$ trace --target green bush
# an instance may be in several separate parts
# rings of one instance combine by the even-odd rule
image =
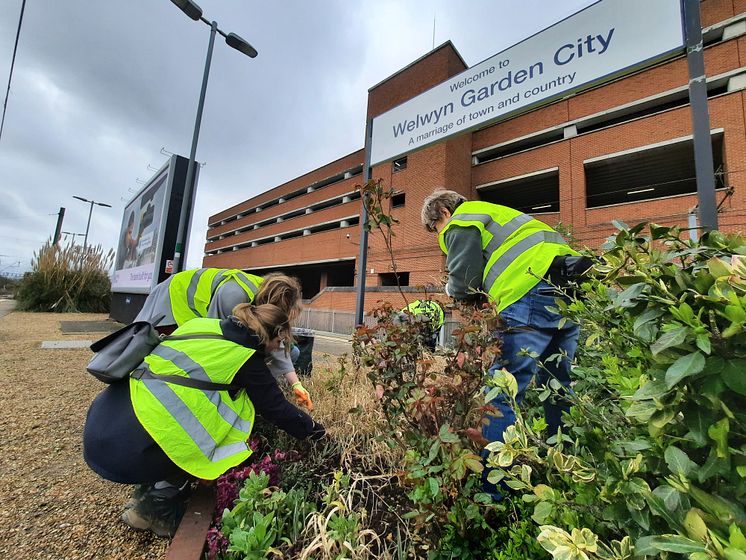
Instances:
[[[63,247],[47,242],[34,256],[32,263],[32,271],[25,274],[16,292],[17,308],[24,311],[85,312],[109,312],[111,283],[107,272],[113,263],[113,250],[105,254],[101,246],[89,247],[84,252],[82,246],[71,244]]]
[[[584,345],[579,349],[573,405],[564,434],[545,443],[538,427],[519,411],[517,425],[505,432],[505,441],[490,444],[493,481],[502,480],[533,505],[533,520],[542,527],[538,542],[557,559],[571,560],[643,558],[647,557],[746,560],[746,513],[743,506],[746,496],[746,341],[746,242],[741,236],[710,232],[698,242],[683,239],[679,229],[649,225],[650,236],[642,236],[645,224],[629,228],[620,223],[621,231],[606,245],[599,277],[584,284],[588,298],[560,308],[583,326]],[[495,383],[510,396],[511,376],[505,372]]]

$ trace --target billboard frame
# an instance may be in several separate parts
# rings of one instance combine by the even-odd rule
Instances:
[[[174,154],[169,159],[133,196],[125,206],[122,218],[122,226],[120,230],[115,265],[119,259],[119,252],[122,248],[121,243],[126,227],[125,220],[131,206],[160,180],[165,182],[157,188],[163,189],[163,203],[159,214],[160,223],[152,267],[152,276],[148,286],[130,286],[116,285],[112,279],[112,294],[148,294],[163,279],[165,258],[173,258],[173,240],[175,233],[173,227],[174,214],[179,217],[183,195],[185,167],[188,159]],[[115,268],[114,275],[128,270],[124,268],[119,269]]]

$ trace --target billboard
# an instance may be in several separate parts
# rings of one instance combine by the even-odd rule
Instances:
[[[135,294],[147,294],[157,283],[165,278],[165,260],[173,258],[175,240],[184,189],[185,175],[188,159],[174,155],[142,188],[125,207],[119,237],[112,280],[112,292]]]
[[[681,0],[601,0],[533,36],[501,52],[373,119],[370,164],[374,165],[443,140],[450,136],[483,127],[588,87],[609,80],[683,51],[684,41]]]

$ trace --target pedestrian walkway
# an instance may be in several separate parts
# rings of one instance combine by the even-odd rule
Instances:
[[[328,332],[318,331],[314,331],[314,345],[313,349],[314,353],[325,353],[337,356],[351,352],[351,336]]]
[[[0,318],[6,315],[15,309],[15,300],[9,299],[0,299]]]

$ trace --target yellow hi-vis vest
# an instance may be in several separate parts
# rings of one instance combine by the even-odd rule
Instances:
[[[130,393],[133,409],[142,426],[171,460],[180,468],[198,478],[212,480],[247,459],[252,452],[247,443],[254,423],[255,413],[254,406],[243,389],[233,400],[226,391],[201,390],[150,378],[137,379],[130,376]],[[144,360],[150,372],[157,375],[178,375],[214,383],[229,384],[241,367],[256,351],[222,338],[192,338],[184,340],[167,340],[158,345]],[[176,329],[174,335],[222,334],[219,319],[197,318]]]
[[[467,201],[457,207],[449,221],[439,234],[439,242],[444,254],[448,254],[445,238],[447,232],[453,227],[476,227],[480,232],[484,267],[482,281],[483,288],[495,303],[499,312],[518,300],[531,290],[547,272],[555,256],[579,254],[568,246],[562,236],[545,223],[512,208],[481,201]]]
[[[422,315],[428,319],[432,325],[433,329],[440,329],[444,323],[445,317],[443,309],[437,302],[430,300],[415,300],[403,309],[402,311],[407,312],[415,316]]]
[[[204,268],[182,271],[173,276],[169,285],[169,291],[172,313],[177,325],[181,326],[190,319],[207,316],[208,309],[212,298],[219,287],[232,278],[241,286],[248,296],[248,303],[252,302],[258,291],[263,278],[235,269]]]

